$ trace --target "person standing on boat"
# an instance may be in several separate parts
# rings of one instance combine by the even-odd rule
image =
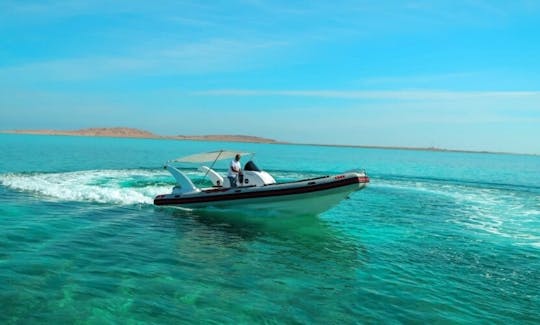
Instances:
[[[240,154],[236,154],[235,159],[231,161],[229,168],[228,174],[228,178],[230,182],[230,186],[233,187],[237,187],[237,181],[240,174],[241,176],[241,169],[240,158],[241,158]]]

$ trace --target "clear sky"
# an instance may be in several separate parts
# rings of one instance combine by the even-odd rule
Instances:
[[[120,126],[140,128],[162,135],[241,134],[261,136],[286,141],[313,143],[423,147],[532,153],[540,154],[540,1],[495,1],[481,0],[449,1],[264,1],[260,0],[216,1],[112,1],[90,0],[53,1],[20,1],[0,0],[0,129],[71,129]]]

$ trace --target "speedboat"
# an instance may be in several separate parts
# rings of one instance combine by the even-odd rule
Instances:
[[[153,203],[158,206],[170,206],[193,210],[198,209],[209,209],[230,210],[248,212],[261,212],[301,214],[319,214],[338,204],[353,192],[363,189],[370,181],[365,171],[355,171],[334,175],[329,175],[295,181],[277,182],[272,175],[260,169],[251,159],[245,164],[237,184],[230,184],[229,179],[221,175],[212,168],[218,160],[233,158],[238,152],[220,150],[213,152],[192,155],[169,161],[163,167],[170,172],[176,181],[171,193],[156,196]],[[201,188],[197,187],[181,170],[172,165],[177,162],[202,163],[213,161],[211,166],[200,166],[199,170],[205,173],[212,183],[213,187]],[[245,156],[245,152],[240,155]]]

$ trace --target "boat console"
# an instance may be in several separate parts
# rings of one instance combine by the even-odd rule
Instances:
[[[246,163],[242,173],[242,177],[240,177],[241,184],[238,186],[263,186],[277,183],[276,182],[275,179],[268,173],[259,169],[252,160],[251,160]],[[230,183],[228,178],[222,176],[214,170],[206,166],[202,166],[198,169],[205,173],[209,178],[211,180],[214,187],[222,187],[227,188],[231,187]]]

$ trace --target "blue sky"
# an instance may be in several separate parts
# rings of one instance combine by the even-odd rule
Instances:
[[[18,1],[0,0],[0,129],[71,129],[120,126],[140,128],[163,135],[186,134],[241,134],[261,136],[286,141],[310,143],[422,147],[531,153],[540,154],[540,16],[540,1],[251,1]]]

